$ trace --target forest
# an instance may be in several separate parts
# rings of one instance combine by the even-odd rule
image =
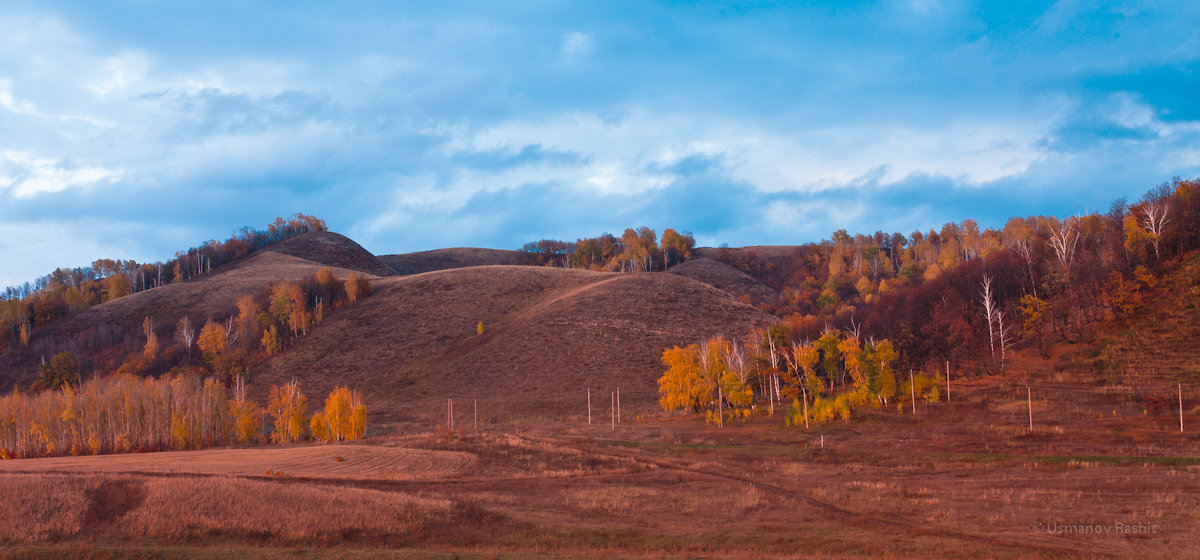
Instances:
[[[773,329],[748,334],[744,345],[719,338],[663,351],[662,360],[667,369],[659,382],[662,408],[736,414],[754,405],[774,409],[782,398],[793,399],[789,422],[803,421],[850,417],[852,407],[885,405],[898,393],[895,371],[908,372],[909,399],[937,399],[937,372],[942,366],[996,373],[1004,370],[1009,353],[1018,346],[1048,358],[1052,343],[1091,342],[1096,322],[1107,319],[1124,320],[1139,310],[1145,289],[1153,287],[1162,268],[1200,245],[1200,181],[1175,178],[1150,189],[1136,202],[1114,201],[1108,212],[1067,217],[1037,216],[1010,219],[1000,230],[980,230],[973,220],[945,224],[939,231],[851,236],[842,229],[820,243],[796,247],[790,257],[760,257],[752,250],[720,248],[715,257],[777,289],[779,297],[754,303],[783,320]]]

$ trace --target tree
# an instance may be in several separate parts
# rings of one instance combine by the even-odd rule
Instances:
[[[235,383],[233,400],[230,404],[230,411],[233,418],[234,435],[236,440],[240,443],[246,444],[260,441],[262,436],[262,409],[253,402],[247,399],[246,392],[245,379],[239,377]]]
[[[694,239],[690,233],[679,234],[675,229],[667,228],[663,231],[660,246],[664,256],[664,268],[669,268],[674,265],[689,260],[695,243]]]
[[[303,438],[305,434],[307,411],[307,399],[303,394],[297,381],[293,379],[289,384],[282,386],[272,386],[269,392],[267,412],[272,416],[274,423],[274,431],[272,435],[272,441],[279,443],[290,443],[298,441]]]
[[[668,411],[683,410],[689,413],[699,411],[710,403],[712,390],[703,378],[701,368],[701,351],[698,345],[692,344],[685,347],[675,346],[664,351],[661,358],[662,364],[668,368],[658,380],[661,407]]]
[[[222,367],[227,348],[227,336],[225,328],[215,322],[210,318],[201,329],[197,342],[205,362],[214,372],[219,371]]]
[[[240,297],[237,301],[238,314],[235,323],[242,342],[242,347],[251,347],[257,342],[261,340],[263,330],[259,319],[262,309],[252,294],[247,294]]]
[[[178,339],[183,342],[188,355],[189,361],[192,346],[195,339],[195,328],[189,317],[185,315],[177,324],[176,330]]]
[[[282,343],[276,325],[272,324],[265,331],[261,339],[261,345],[264,352],[268,355],[274,355],[281,351],[282,347]]]
[[[74,383],[79,384],[81,368],[79,361],[72,353],[64,351],[54,356],[49,363],[42,365],[40,369],[42,374],[42,384],[49,388],[56,388]]]
[[[143,356],[149,361],[153,361],[157,356],[159,349],[159,344],[157,336],[154,329],[154,321],[150,316],[145,316],[143,323],[143,329],[146,339],[146,343],[143,350]]]
[[[324,410],[315,414],[310,421],[310,428],[314,438],[324,441],[351,441],[361,439],[365,433],[366,417],[366,408],[362,401],[362,395],[345,387],[338,387],[331,391],[326,400]]]

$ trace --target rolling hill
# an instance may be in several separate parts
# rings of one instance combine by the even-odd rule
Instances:
[[[749,296],[752,302],[763,301],[777,296],[778,292],[760,281],[737,269],[715,260],[708,258],[697,258],[685,262],[668,269],[668,273],[691,278],[706,283],[724,291],[735,297]]]
[[[509,250],[459,247],[403,254],[384,255],[378,258],[398,275],[407,275],[474,266],[495,265],[517,265],[523,263],[524,255],[521,251]]]
[[[603,392],[624,388],[626,401],[644,407],[654,404],[662,350],[672,345],[692,343],[717,334],[740,337],[752,329],[772,324],[773,318],[706,284],[675,275],[605,273],[536,267],[488,266],[472,267],[378,280],[374,295],[360,304],[341,308],[255,375],[258,388],[296,378],[319,395],[338,384],[362,387],[370,406],[392,420],[444,414],[446,398],[479,399],[532,413],[516,401],[531,403],[538,412],[553,413],[563,407],[581,411],[588,386]],[[484,334],[477,334],[478,323],[483,322]]]
[[[753,329],[771,324],[773,318],[715,287],[681,274],[627,274],[506,265],[468,266],[478,260],[512,260],[515,252],[457,249],[378,259],[341,234],[321,232],[299,235],[187,281],[140,292],[69,315],[35,332],[29,347],[8,352],[0,366],[0,384],[26,386],[38,377],[38,362],[66,349],[83,356],[85,348],[107,347],[105,364],[93,361],[94,368],[113,370],[125,354],[141,349],[143,318],[152,317],[163,345],[175,344],[175,324],[186,314],[199,326],[210,317],[219,320],[236,313],[236,299],[245,294],[261,293],[279,281],[299,281],[330,265],[343,280],[353,270],[370,277],[374,295],[330,311],[325,319],[278,354],[252,367],[250,394],[262,402],[270,385],[299,379],[309,395],[322,395],[339,384],[362,390],[375,417],[401,421],[422,415],[430,402],[444,403],[446,397],[480,397],[523,410],[522,398],[543,412],[583,403],[588,386],[606,392],[621,388],[626,409],[654,406],[661,350],[720,334],[740,338]],[[714,281],[741,274],[716,263],[692,267],[692,274]],[[397,276],[384,262],[410,273],[423,258],[423,267],[445,267],[432,272]]]

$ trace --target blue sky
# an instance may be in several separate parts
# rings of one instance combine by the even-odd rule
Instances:
[[[324,217],[333,229],[382,254],[455,246],[513,247],[543,237],[572,239],[644,225],[692,231],[702,244],[792,244],[820,240],[835,230],[912,232],[967,218],[998,228],[1009,216],[1104,211],[1116,197],[1135,198],[1162,180],[1200,176],[1200,5],[1193,2],[944,2],[933,0],[882,2],[418,2],[410,3],[320,2],[48,2],[0,4],[0,286],[104,257],[159,261],[179,250],[299,211]]]

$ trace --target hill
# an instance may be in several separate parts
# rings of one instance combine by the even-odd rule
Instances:
[[[728,265],[709,258],[697,258],[672,267],[667,272],[701,281],[724,291],[735,297],[749,296],[752,303],[767,300],[777,296],[778,292],[747,274]]]
[[[524,255],[521,251],[478,248],[449,248],[428,251],[380,256],[379,259],[398,275],[407,275],[474,266],[499,265],[514,265],[523,264]]]
[[[315,274],[321,266],[332,265],[337,276],[345,279],[352,269],[362,273],[373,268],[365,255],[374,258],[355,243],[340,235],[321,232],[300,235],[186,281],[175,283],[136,293],[64,316],[43,327],[34,330],[29,346],[14,348],[0,356],[0,387],[25,386],[40,377],[38,363],[60,352],[69,351],[79,357],[88,357],[87,369],[112,372],[126,353],[135,350],[143,344],[142,323],[147,316],[154,320],[158,337],[167,345],[174,343],[176,323],[186,315],[200,326],[209,318],[224,318],[236,312],[236,300],[246,294],[256,294],[281,281],[297,282]],[[317,262],[286,253],[311,256],[322,259]],[[373,269],[392,274],[380,264]]]
[[[311,394],[322,394],[338,384],[362,387],[375,416],[396,420],[444,413],[447,397],[485,399],[492,412],[499,406],[521,409],[521,414],[556,413],[562,407],[581,415],[589,386],[599,394],[621,388],[629,411],[656,407],[656,381],[662,370],[659,358],[664,348],[696,342],[717,334],[741,337],[754,328],[771,325],[773,318],[709,285],[677,275],[604,273],[539,267],[489,266],[455,269],[377,281],[374,294],[361,304],[338,309],[306,336],[255,374],[254,385],[259,389],[297,377]],[[485,333],[476,333],[481,321]]]
[[[389,276],[393,274],[392,269],[373,254],[367,251],[354,241],[342,235],[326,231],[321,231],[302,234],[269,246],[264,250],[292,256],[320,264],[377,276]]]

